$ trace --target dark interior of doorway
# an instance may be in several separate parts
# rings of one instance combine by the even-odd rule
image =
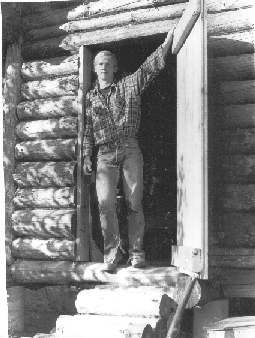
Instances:
[[[150,263],[164,265],[169,265],[171,258],[171,245],[176,244],[176,198],[177,194],[176,171],[176,58],[169,53],[165,69],[149,84],[142,96],[142,115],[139,136],[139,141],[144,157],[144,198],[143,202],[146,225],[144,241],[144,247],[146,254],[146,260]],[[134,72],[145,59],[163,42],[165,35],[156,35],[158,36],[145,37],[137,39],[132,39],[101,46],[97,46],[92,52],[96,52],[101,49],[108,49],[114,52],[118,59],[119,67],[120,71],[118,75],[121,76]],[[118,201],[117,206],[121,235],[123,239],[123,246],[127,248],[127,229],[125,203],[120,182],[118,191]],[[99,247],[103,246],[96,200],[96,196],[93,197],[94,203],[92,207],[93,231],[93,237]]]

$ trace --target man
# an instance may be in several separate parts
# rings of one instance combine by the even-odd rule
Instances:
[[[103,271],[113,271],[121,259],[120,238],[116,209],[116,194],[118,181],[121,174],[128,213],[129,259],[132,266],[138,268],[145,267],[145,255],[143,249],[143,239],[145,223],[142,205],[143,183],[143,157],[136,138],[139,129],[141,113],[141,95],[148,84],[164,67],[167,54],[172,44],[173,30],[170,30],[163,44],[158,47],[145,61],[136,72],[117,82],[113,81],[117,70],[117,61],[115,55],[108,51],[101,51],[94,58],[94,70],[97,76],[96,86],[86,94],[86,125],[83,144],[84,166],[84,172],[91,171],[92,167],[91,157],[94,145],[98,147],[96,182],[96,188],[99,206],[101,226],[104,239],[104,260]]]

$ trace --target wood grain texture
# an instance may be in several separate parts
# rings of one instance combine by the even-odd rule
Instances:
[[[220,57],[214,58],[212,65],[215,73],[216,78],[221,81],[232,80],[250,80],[255,79],[255,53],[251,54],[244,54],[237,56],[232,56]]]
[[[63,261],[61,262],[51,262],[27,260],[19,260],[12,264],[11,269],[13,278],[18,282],[25,283],[43,283],[64,284],[72,282],[83,282],[81,281],[93,282],[110,283],[114,285],[128,286],[132,286],[136,287],[141,286],[150,286],[150,285],[169,289],[168,288],[176,285],[178,273],[175,267],[148,267],[144,269],[124,268],[118,268],[116,274],[110,274],[101,270],[102,265],[99,263],[85,263],[75,262],[77,263]]]
[[[57,57],[40,61],[27,62],[22,64],[21,73],[23,80],[35,80],[50,77],[62,76],[71,74],[78,73],[78,55],[75,55],[67,57]]]
[[[226,184],[223,188],[222,202],[222,206],[224,210],[233,211],[251,211],[255,210],[255,185],[253,184]]]
[[[138,288],[127,288],[103,286],[88,290],[83,290],[78,293],[75,303],[75,306],[79,314],[94,314],[107,315],[132,316],[155,317],[159,316],[161,298],[165,292],[160,288],[155,287],[141,286]],[[118,305],[122,300],[125,306],[121,307]],[[137,306],[133,306],[135,302]]]
[[[252,128],[240,129],[242,128],[236,128],[238,129],[228,130],[223,130],[220,135],[221,139],[221,145],[222,147],[221,152],[227,153],[230,154],[250,154],[248,155],[254,154],[255,150],[255,130]]]
[[[247,247],[245,248],[255,247],[255,226],[254,228],[255,220],[255,213],[236,212],[235,211],[228,213],[224,213],[220,218],[220,223],[218,226],[218,242],[220,246],[225,247]]]
[[[77,173],[76,171],[77,187],[76,197],[77,215],[76,240],[76,261],[88,261],[93,260],[92,245],[92,219],[90,197],[90,187],[91,179],[89,175],[84,175],[83,164],[83,142],[85,126],[85,122],[84,116],[86,116],[86,104],[85,95],[91,86],[92,74],[93,57],[90,49],[82,46],[79,51],[80,66],[79,71],[79,80],[78,101],[79,105],[78,116],[77,151]]]
[[[46,189],[38,188],[25,188],[23,189],[19,188],[16,190],[13,202],[16,208],[20,209],[29,208],[54,208],[58,209],[65,208],[74,207],[74,187],[65,187],[63,188],[44,188]]]
[[[60,335],[60,331],[64,337],[76,336],[74,337],[80,338],[84,335],[80,333],[87,330],[95,335],[95,337],[99,337],[104,336],[105,338],[118,337],[130,337],[137,338],[142,337],[144,331],[146,332],[145,328],[150,327],[150,334],[152,334],[152,327],[155,327],[158,319],[154,317],[136,317],[122,316],[114,315],[116,316],[84,315],[78,315],[70,316],[66,315],[62,315],[58,317],[56,324],[56,329],[57,335]]]
[[[44,239],[57,238],[63,238],[73,240],[73,230],[75,226],[75,219],[76,213],[74,209],[63,209],[59,210],[45,209],[27,209],[25,210],[16,210],[12,215],[12,229],[16,236],[22,237],[26,236],[30,236],[34,238]]]
[[[226,267],[239,269],[238,268],[254,269],[255,265],[255,249],[253,248],[213,248],[210,254],[210,265],[213,267],[217,266],[218,267]]]
[[[78,6],[73,6],[71,9],[67,8],[55,10],[47,10],[37,15],[33,15],[24,17],[23,21],[23,25],[28,29],[43,27],[60,24],[69,21],[74,21],[104,14],[116,14],[124,11],[128,11],[137,10],[140,8],[148,8],[159,7],[159,6],[185,2],[185,0],[139,0],[134,2],[130,2],[130,0],[119,0],[118,2],[106,0],[104,0],[99,3],[95,2],[90,2],[89,5],[85,3]]]
[[[211,57],[222,56],[239,55],[249,53],[254,53],[255,47],[255,39],[253,30],[248,30],[250,31],[246,31],[228,34],[214,35],[210,35],[208,38],[208,52]]]
[[[15,151],[15,157],[17,160],[26,161],[59,160],[71,160],[75,159],[75,151],[76,139],[66,139],[68,140],[60,139],[56,140],[44,140],[26,141],[16,144]]]
[[[23,46],[23,55],[25,59],[34,58],[42,58],[42,49],[46,55],[60,55],[65,50],[76,54],[81,45],[93,45],[111,42],[118,40],[119,41],[131,38],[136,38],[158,34],[162,34],[167,32],[175,26],[179,19],[167,19],[167,20],[143,23],[138,25],[134,24],[111,28],[99,29],[95,31],[85,31],[71,34],[67,34],[63,36],[45,40],[38,41],[33,43],[25,43]]]
[[[221,167],[221,171],[223,179],[224,182],[233,183],[255,183],[255,155],[228,155],[230,156],[225,156],[223,157],[220,165]]]
[[[246,128],[254,128],[255,126],[255,104],[237,104],[233,105],[227,105],[218,107],[217,117],[220,127],[226,129],[241,128],[245,129]]]
[[[214,280],[221,283],[223,292],[225,297],[229,298],[234,297],[240,298],[241,297],[250,298],[254,298],[255,296],[254,281],[255,277],[254,273],[254,269],[250,269],[240,268],[239,269],[233,268],[229,268],[225,267],[221,268],[211,267],[211,275]]]
[[[253,0],[211,0],[207,1],[207,6],[208,12],[212,13],[213,12],[218,12],[225,11],[234,10],[242,8],[252,7],[255,5],[254,4]]]
[[[45,39],[50,37],[62,35],[65,33],[73,33],[79,31],[94,31],[98,29],[110,28],[110,27],[127,25],[134,24],[140,24],[145,22],[169,19],[170,18],[176,18],[181,16],[186,4],[178,4],[166,6],[155,7],[143,9],[138,9],[134,11],[127,11],[113,14],[109,13],[108,15],[86,18],[81,20],[69,21],[60,25],[49,26],[31,30],[27,32],[27,39],[30,41],[35,41]]]
[[[42,53],[54,55],[53,54],[57,55],[65,50],[71,51],[77,54],[78,48],[82,45],[91,45],[116,41],[131,38],[135,38],[141,36],[146,36],[165,33],[169,31],[180,19],[165,19],[151,22],[144,22],[138,25],[134,23],[122,26],[121,25],[110,28],[97,29],[89,31],[82,31],[78,33],[64,34],[62,36],[50,38],[32,43],[28,42],[24,44],[23,55],[26,58],[31,58],[42,57]],[[253,30],[254,25],[250,8],[237,10],[208,15],[208,35],[213,36],[237,33],[249,30]],[[254,36],[250,38],[254,41]]]
[[[17,124],[15,129],[16,135],[19,140],[45,139],[50,138],[50,139],[57,138],[64,138],[66,137],[71,138],[77,136],[77,117],[63,117],[58,119],[39,120],[35,121],[21,122]]]
[[[57,240],[59,239],[50,239],[46,240],[34,238],[16,238],[12,243],[12,252],[13,256],[17,258],[39,260],[37,259],[41,259],[72,260],[74,257],[74,241],[70,241],[65,239]]]
[[[59,187],[68,186],[73,186],[75,182],[74,173],[76,162],[70,161],[72,162],[29,162],[17,163],[13,177],[15,183],[20,187],[48,187],[55,186]]]
[[[229,34],[231,33],[254,29],[253,11],[249,8],[243,8],[245,9],[240,9],[236,11],[230,11],[214,14],[208,15],[208,35],[214,35]]]
[[[70,75],[68,76],[60,77],[53,79],[46,79],[39,81],[31,81],[23,83],[21,87],[21,95],[24,100],[33,100],[41,98],[45,98],[62,96],[71,95],[76,95],[78,88],[78,75]]]
[[[76,116],[78,111],[77,100],[77,96],[73,95],[69,96],[63,96],[55,98],[53,97],[49,99],[38,99],[31,101],[26,101],[20,102],[17,108],[17,115],[19,120],[32,120],[53,118],[57,118],[65,116]]]
[[[248,104],[255,103],[255,80],[249,80],[245,81],[225,81],[220,84],[220,96],[225,104]]]
[[[12,238],[11,231],[10,217],[14,209],[12,201],[15,193],[15,186],[12,177],[15,166],[15,158],[14,154],[15,144],[15,126],[17,122],[16,111],[17,106],[20,100],[20,96],[21,78],[20,74],[21,64],[21,41],[10,45],[7,50],[5,62],[3,85],[3,108],[3,144],[3,152],[2,156],[4,175],[4,181],[5,187],[3,188],[5,195],[3,202],[5,201],[5,219],[6,251],[6,256],[7,264],[10,264],[12,260],[10,248]]]

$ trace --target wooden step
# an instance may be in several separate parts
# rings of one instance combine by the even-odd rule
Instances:
[[[208,338],[225,338],[229,337],[234,338],[251,338],[255,336],[255,316],[245,316],[241,317],[234,317],[225,319],[217,322],[211,326],[212,327],[207,328]]]
[[[133,338],[141,338],[143,334],[144,330],[151,330],[156,326],[157,318],[136,317],[122,316],[113,316],[105,315],[107,316],[93,315],[73,315],[75,316],[62,315],[57,319],[56,326],[56,336],[59,338],[68,338],[72,337],[79,338],[97,338],[101,337],[106,338],[124,338],[128,337]]]
[[[119,287],[106,285],[96,287],[93,289],[85,289],[79,292],[76,299],[75,304],[78,313],[83,314],[117,315],[121,316],[152,317],[163,317],[166,313],[168,317],[171,311],[176,309],[176,303],[169,297],[173,297],[174,288],[169,288],[166,293],[162,288],[150,286],[128,287]]]

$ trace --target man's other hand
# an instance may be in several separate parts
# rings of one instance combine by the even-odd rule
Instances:
[[[91,174],[92,170],[92,164],[91,157],[89,156],[85,156],[84,159],[83,170],[85,175]]]

